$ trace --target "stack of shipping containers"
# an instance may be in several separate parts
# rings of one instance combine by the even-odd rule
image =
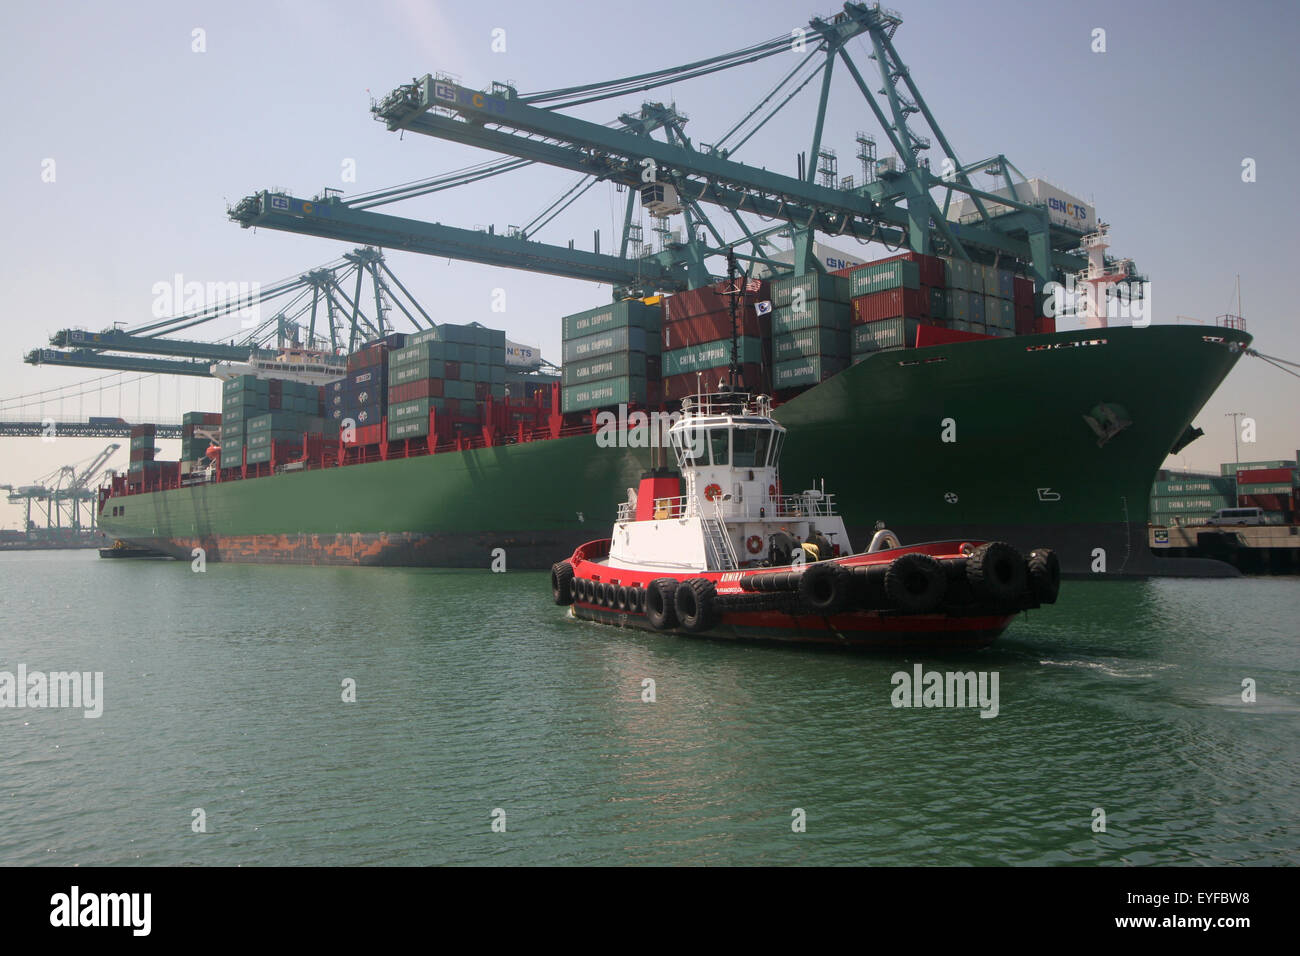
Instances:
[[[221,445],[221,468],[237,467],[243,464],[247,423],[249,419],[269,411],[269,401],[270,381],[251,375],[242,375],[227,379],[223,384],[223,399]]]
[[[152,469],[147,466],[154,464],[156,444],[156,426],[153,424],[133,425],[130,430],[129,472],[132,480],[139,480]]]
[[[853,361],[859,361],[874,352],[890,349],[909,348],[915,345],[917,328],[924,324],[945,325],[949,307],[945,292],[945,263],[937,257],[909,252],[854,268],[848,274],[853,313],[852,318],[851,352]],[[968,299],[962,296],[961,304],[964,308]]]
[[[569,413],[623,404],[641,406],[656,405],[663,400],[663,392],[660,338],[662,311],[658,304],[636,299],[630,299],[564,317],[562,327],[561,413]]]
[[[489,399],[503,400],[506,392],[505,333],[475,324],[465,325],[445,324],[407,336],[405,347],[392,351],[389,357],[387,375],[388,438],[392,440],[429,437],[438,417],[446,421],[448,437],[457,430],[478,429],[484,420],[479,405]]]
[[[1232,476],[1224,476],[1160,470],[1153,486],[1150,502],[1150,522],[1158,526],[1183,526],[1204,524],[1218,509],[1234,507]]]
[[[1221,470],[1230,470],[1235,477],[1237,499],[1235,503],[1238,507],[1259,507],[1265,512],[1265,521],[1269,524],[1285,524],[1293,522],[1300,509],[1300,475],[1296,461],[1275,460],[1257,462],[1229,463],[1221,466]]]
[[[844,276],[822,273],[808,273],[801,276],[782,277],[771,283],[773,388],[777,391],[818,384],[850,365],[850,331],[853,309],[850,297],[850,279]]]
[[[732,328],[731,307],[734,296],[722,294],[712,286],[678,293],[664,300],[662,333],[664,398],[673,401],[698,392],[714,392],[727,376],[732,356]],[[767,282],[762,282],[743,296],[736,309],[736,349],[743,385],[750,393],[771,391],[771,314],[758,314],[757,304],[771,299]]]
[[[326,417],[341,427],[347,422],[353,423],[355,429],[344,433],[344,440],[351,444],[368,445],[378,443],[382,437],[383,420],[387,409],[387,379],[390,351],[405,345],[405,336],[399,333],[367,346],[348,356],[346,378],[326,386]]]

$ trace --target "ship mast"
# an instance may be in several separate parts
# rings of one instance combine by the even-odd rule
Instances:
[[[738,300],[741,294],[738,282],[738,269],[734,254],[734,247],[728,247],[727,260],[729,290],[731,294],[729,309],[731,330],[731,347],[728,377],[729,390],[733,392],[737,390],[739,372],[738,349]]]

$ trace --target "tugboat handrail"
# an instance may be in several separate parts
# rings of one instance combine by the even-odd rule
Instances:
[[[683,418],[717,416],[753,416],[771,418],[771,399],[765,395],[754,395],[738,392],[720,392],[716,393],[704,393],[683,397],[681,408]]]
[[[837,516],[833,494],[819,492],[815,495],[807,494],[781,495],[774,498],[757,498],[750,501],[727,501],[724,505],[714,502],[718,517],[725,521],[833,517]],[[674,519],[688,516],[691,512],[689,496],[654,498],[652,517],[656,520]],[[635,520],[636,505],[625,500],[618,505],[616,519],[619,523]]]

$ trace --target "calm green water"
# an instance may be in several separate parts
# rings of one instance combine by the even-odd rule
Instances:
[[[869,657],[659,637],[572,621],[551,604],[545,574],[211,565],[200,575],[181,562],[101,562],[93,552],[0,554],[0,669],[103,671],[103,715],[89,720],[78,710],[0,709],[0,864],[921,864],[1285,864],[1300,860],[1300,666],[1297,651],[1300,580],[1279,578],[1225,581],[1065,582],[1060,604],[1017,621],[994,649],[976,654]],[[891,706],[891,675],[920,661],[928,671],[997,671],[1000,713],[984,720],[976,709],[899,709]],[[1257,681],[1257,702],[1241,702],[1242,679]],[[191,833],[193,809],[205,810],[208,833]],[[806,811],[807,832],[791,832],[792,809]],[[641,701],[643,678],[656,681],[657,701]],[[1107,832],[1092,832],[1093,808],[1105,810]],[[356,703],[341,701],[345,678],[356,680]],[[506,832],[491,829],[495,808],[505,810]]]

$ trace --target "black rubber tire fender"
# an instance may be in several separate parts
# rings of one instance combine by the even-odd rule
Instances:
[[[932,556],[919,552],[913,552],[899,557],[890,564],[885,576],[885,592],[892,603],[902,612],[915,614],[932,612],[941,606],[947,591],[947,575],[942,565]]]
[[[678,587],[674,597],[676,614],[681,627],[690,632],[697,633],[707,630],[715,624],[718,617],[716,589],[712,581],[705,578],[693,578]]]
[[[551,579],[554,603],[564,607],[574,602],[574,571],[570,562],[566,560],[553,565],[551,572]]]
[[[619,586],[617,590],[616,605],[618,610],[625,611],[629,609],[628,599],[629,589],[625,586]]]
[[[1040,548],[1032,551],[1027,562],[1027,571],[1031,593],[1042,604],[1052,604],[1056,602],[1060,587],[1060,561],[1053,549]]]
[[[672,629],[677,623],[675,601],[675,595],[678,585],[676,580],[669,578],[661,578],[652,581],[646,592],[645,613],[651,625],[658,630]]]
[[[798,577],[798,592],[803,605],[817,615],[828,616],[840,613],[849,604],[852,591],[852,574],[848,569],[837,563],[818,563],[811,566]]]
[[[977,599],[997,604],[1013,603],[1024,598],[1028,584],[1026,561],[1015,548],[1004,542],[989,542],[977,548],[969,557],[966,564],[966,576]]]

